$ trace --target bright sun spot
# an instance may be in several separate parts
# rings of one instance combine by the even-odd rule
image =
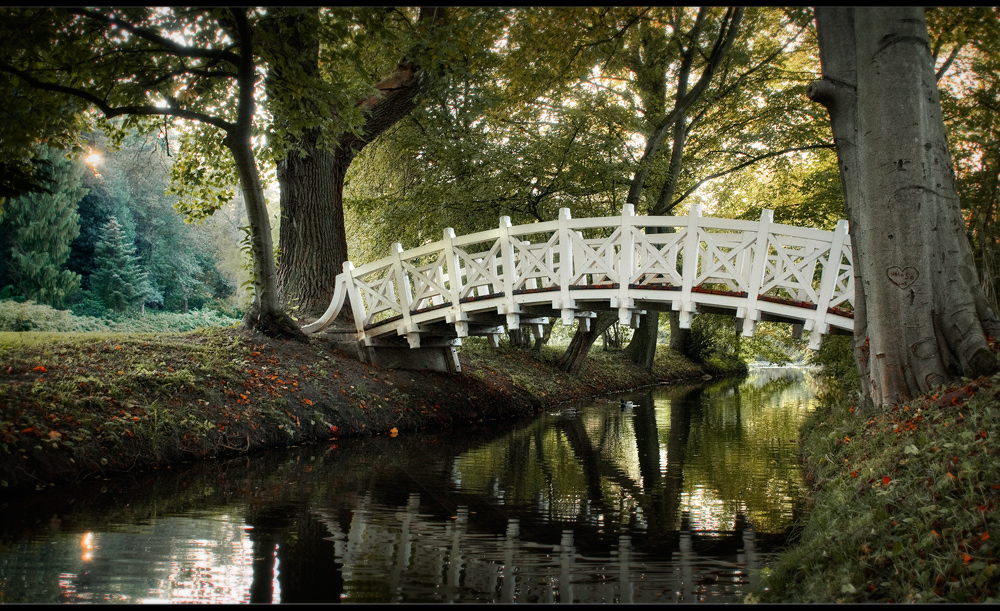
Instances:
[[[85,163],[90,166],[93,167],[101,163],[103,159],[101,155],[97,152],[91,150],[85,158]]]

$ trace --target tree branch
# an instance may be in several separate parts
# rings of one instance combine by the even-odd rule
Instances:
[[[138,105],[115,107],[108,104],[103,100],[91,92],[77,88],[39,80],[24,72],[6,64],[0,64],[0,70],[13,74],[34,88],[80,98],[94,105],[108,118],[112,118],[123,115],[166,116],[174,116],[179,118],[197,121],[215,126],[228,132],[235,126],[231,123],[218,117],[173,106],[167,107],[158,107],[150,105]]]
[[[658,127],[647,143],[640,165],[631,184],[627,201],[637,205],[651,163],[650,159],[655,153],[668,130],[702,94],[709,84],[723,59],[728,53],[735,41],[743,13],[743,8],[737,8],[731,15],[728,25],[721,28],[715,44],[709,58],[709,62],[696,84],[683,98],[678,100],[673,110]]]
[[[936,81],[940,81],[940,80],[951,66],[960,51],[964,45],[960,44],[956,44],[949,55],[949,56],[940,69],[936,72]]]
[[[752,158],[728,169],[707,176],[697,182],[682,194],[671,204],[670,210],[699,188],[704,183],[737,171],[763,160],[792,152],[796,152],[819,149],[834,149],[836,145],[830,144],[815,144],[802,147],[795,147],[767,153]]]
[[[82,15],[109,25],[115,25],[132,34],[149,42],[159,45],[172,54],[179,56],[197,58],[208,58],[216,61],[221,59],[227,61],[235,66],[239,66],[240,60],[239,56],[226,49],[205,49],[183,45],[172,40],[114,17],[110,17],[97,12],[81,8],[71,10],[77,14]]]

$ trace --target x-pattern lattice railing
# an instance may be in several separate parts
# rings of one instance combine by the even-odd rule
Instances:
[[[762,314],[802,324],[815,348],[831,327],[852,330],[853,270],[846,221],[840,221],[835,232],[774,224],[772,211],[764,210],[759,221],[703,217],[699,205],[686,217],[636,217],[632,205],[624,205],[621,216],[573,219],[565,207],[556,220],[512,227],[509,217],[501,217],[499,228],[458,237],[449,227],[440,241],[404,251],[398,242],[389,256],[357,268],[346,262],[329,309],[319,320],[302,328],[307,333],[317,332],[334,319],[348,298],[360,338],[370,345],[376,336],[403,335],[415,349],[432,324],[453,324],[457,338],[468,336],[470,323],[489,314],[504,316],[508,328],[519,328],[523,316],[537,321],[539,309],[559,315],[567,325],[578,317],[586,321],[595,309],[617,309],[620,322],[634,325],[640,312],[666,305],[680,313],[681,327],[688,327],[698,307],[731,310],[743,323],[743,335],[751,335]]]

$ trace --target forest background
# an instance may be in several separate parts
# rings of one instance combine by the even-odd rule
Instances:
[[[307,321],[326,303],[290,287],[305,268],[337,269],[346,257],[359,264],[384,256],[394,241],[409,247],[439,239],[445,226],[460,234],[494,227],[503,214],[516,224],[555,218],[560,207],[569,207],[574,217],[615,215],[627,201],[641,214],[683,214],[697,202],[711,215],[755,219],[763,208],[775,209],[775,222],[831,229],[845,211],[827,110],[805,97],[806,86],[820,76],[814,21],[809,9],[710,7],[455,8],[433,17],[418,9],[343,8],[250,10],[246,22],[256,29],[253,148],[266,204],[284,308]],[[4,51],[0,81],[19,103],[8,105],[0,130],[4,201],[0,212],[0,325],[3,330],[181,329],[208,324],[235,324],[250,307],[258,277],[240,175],[214,125],[174,115],[100,115],[93,106],[35,85],[13,46]],[[930,8],[926,15],[962,204],[982,283],[994,305],[997,301],[998,106],[997,12],[992,9]],[[318,218],[342,216],[345,245],[299,259],[290,233],[289,168],[332,153],[335,185]],[[239,89],[223,79],[201,78],[193,68],[143,95],[184,113],[199,103],[223,116]],[[208,36],[207,23],[226,20],[219,10],[129,9],[107,15],[148,26],[193,48]],[[772,327],[742,350],[778,360],[796,347],[783,327]],[[97,17],[32,10],[7,12],[5,30],[31,19],[52,28]],[[727,325],[700,316],[687,350],[704,349]],[[39,46],[45,30],[18,34],[37,60],[68,61]],[[285,41],[290,30],[317,48],[316,58],[298,59]],[[620,347],[629,331],[612,325],[604,337]],[[100,77],[107,66],[79,61],[75,69]],[[665,338],[669,317],[653,320],[652,333]],[[407,87],[407,100],[392,97]],[[393,104],[390,118],[377,114]]]

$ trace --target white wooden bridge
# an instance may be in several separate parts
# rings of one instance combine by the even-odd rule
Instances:
[[[624,205],[620,216],[572,219],[568,208],[561,209],[557,220],[514,226],[503,216],[497,229],[458,236],[448,227],[442,240],[404,251],[398,242],[389,256],[356,268],[348,261],[337,278],[333,302],[321,318],[301,328],[307,335],[321,330],[337,317],[348,298],[357,330],[355,338],[365,360],[391,354],[396,361],[437,352],[439,364],[427,362],[428,368],[459,371],[454,347],[469,335],[487,335],[495,343],[502,330],[528,327],[537,335],[551,317],[560,317],[565,325],[578,318],[586,326],[599,310],[617,310],[620,322],[634,327],[645,310],[677,310],[682,328],[689,328],[695,312],[729,313],[742,322],[742,334],[751,337],[759,320],[772,320],[794,324],[796,333],[809,332],[811,349],[819,348],[823,334],[853,332],[854,277],[847,221],[840,220],[834,232],[773,223],[772,211],[764,210],[759,221],[704,217],[696,204],[687,217],[635,215],[631,204]]]

